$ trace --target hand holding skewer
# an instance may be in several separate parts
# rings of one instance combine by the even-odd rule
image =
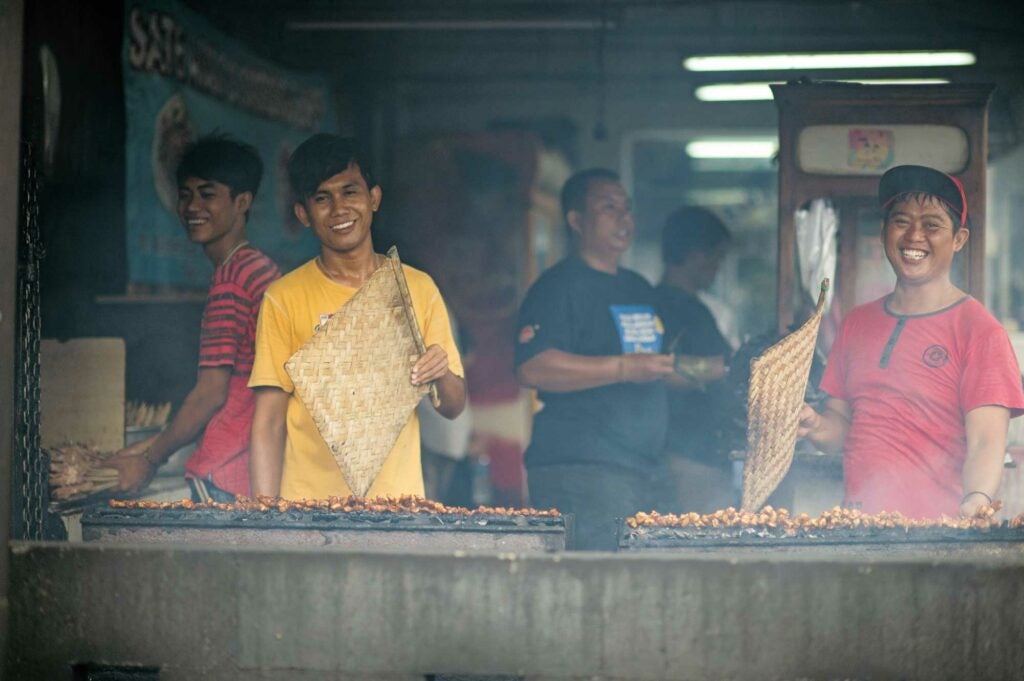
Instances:
[[[107,460],[107,465],[116,471],[118,479],[117,491],[132,494],[136,494],[146,487],[154,477],[158,466],[148,456],[150,447],[158,436],[154,436],[128,446],[118,451]]]

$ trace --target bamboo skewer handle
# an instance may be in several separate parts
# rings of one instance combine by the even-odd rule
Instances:
[[[414,341],[417,348],[417,352],[421,355],[427,350],[416,319],[411,297],[398,254],[397,248],[393,246],[388,249],[386,254],[395,276],[403,303],[403,307],[406,320],[409,324]],[[432,404],[436,408],[440,407],[440,399],[435,380],[428,385]]]

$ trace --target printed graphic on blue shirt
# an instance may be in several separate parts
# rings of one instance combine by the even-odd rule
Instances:
[[[623,353],[657,353],[661,352],[664,334],[664,328],[660,319],[655,312],[653,306],[643,305],[611,305],[610,310],[618,331]]]

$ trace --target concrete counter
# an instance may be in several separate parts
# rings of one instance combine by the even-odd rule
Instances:
[[[984,545],[976,551],[959,547],[945,556],[903,548],[897,553],[778,552],[512,555],[395,553],[278,549],[13,543],[12,547],[10,679],[67,679],[70,663],[139,664],[160,668],[160,680],[199,679],[328,679],[391,678],[428,673],[512,674],[535,679],[571,678],[711,680],[744,679],[1020,679],[1024,671],[1024,546]]]

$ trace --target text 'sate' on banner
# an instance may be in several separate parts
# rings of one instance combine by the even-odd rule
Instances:
[[[263,179],[248,221],[248,239],[288,271],[316,253],[316,239],[294,217],[286,167],[290,154],[310,133],[334,130],[334,118],[326,80],[293,72],[253,55],[238,42],[211,27],[207,21],[173,0],[145,0],[125,2],[123,61],[126,120],[126,225],[129,284],[204,289],[213,269],[199,247],[189,241],[175,213],[177,193],[175,170],[186,143],[213,131],[226,133],[257,148],[264,164]]]

